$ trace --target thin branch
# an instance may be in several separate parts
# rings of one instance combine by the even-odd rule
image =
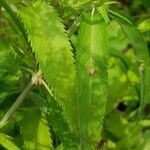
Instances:
[[[6,124],[7,124],[8,121],[12,116],[16,110],[22,103],[24,101],[25,97],[29,92],[33,86],[33,85],[37,85],[37,82],[38,84],[40,77],[41,79],[41,72],[39,71],[38,73],[34,74],[33,75],[33,76],[30,82],[19,96],[7,112],[0,122],[0,128],[1,128]]]
[[[47,90],[52,97],[54,97],[54,96],[51,90],[43,79],[41,79],[41,82]]]
[[[31,89],[34,84],[32,81],[31,81],[24,90],[19,96],[14,103],[10,108],[6,114],[5,115],[0,122],[0,128],[4,126],[8,121],[14,113],[16,110],[22,103],[25,97]]]
[[[71,37],[77,29],[80,23],[80,17],[77,17],[73,23],[70,27],[67,32],[68,32],[68,36]]]
[[[139,121],[141,118],[143,112],[141,111],[143,111],[144,99],[144,75],[143,77],[144,71],[144,65],[142,62],[139,67],[139,71],[140,81],[140,105],[137,119]]]
[[[109,5],[116,4],[120,4],[120,2],[116,1],[112,1],[108,2],[105,2],[104,5]]]

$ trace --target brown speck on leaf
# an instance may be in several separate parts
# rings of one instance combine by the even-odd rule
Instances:
[[[140,66],[140,70],[144,70],[144,63],[141,63]]]
[[[91,76],[95,74],[96,72],[95,68],[91,67],[89,70],[89,73]]]

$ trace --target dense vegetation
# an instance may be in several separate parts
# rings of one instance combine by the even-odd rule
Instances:
[[[150,47],[150,1],[146,0],[124,0],[120,1],[100,0],[0,0],[0,121],[0,150],[106,150],[150,150]]]

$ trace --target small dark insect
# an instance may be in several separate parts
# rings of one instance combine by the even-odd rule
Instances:
[[[88,70],[90,71],[88,71],[91,76],[95,74],[96,73],[96,69],[92,67]]]

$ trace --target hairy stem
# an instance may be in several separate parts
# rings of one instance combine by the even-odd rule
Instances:
[[[24,90],[19,96],[14,103],[10,108],[6,114],[5,115],[0,122],[0,128],[4,126],[8,121],[14,113],[16,110],[22,103],[25,97],[31,89],[34,84],[34,83],[32,80],[26,87]]]

